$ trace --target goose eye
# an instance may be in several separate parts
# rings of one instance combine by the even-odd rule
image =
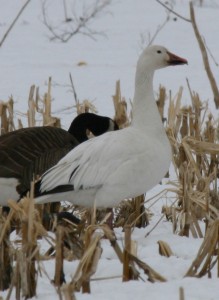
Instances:
[[[161,50],[157,50],[157,53],[160,54],[163,52]]]

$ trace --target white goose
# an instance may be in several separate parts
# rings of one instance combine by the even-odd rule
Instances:
[[[36,199],[36,203],[52,202],[56,201],[67,200],[76,204],[91,207],[95,202],[97,207],[112,207],[118,204],[123,199],[137,196],[144,193],[160,182],[167,171],[169,167],[171,159],[171,148],[162,123],[155,101],[153,93],[153,78],[155,70],[169,66],[187,64],[187,60],[179,57],[171,53],[165,48],[161,46],[150,46],[144,50],[139,59],[137,65],[135,83],[135,89],[133,105],[133,120],[130,127],[118,131],[106,133],[91,140],[85,142],[71,151],[52,168],[47,171],[42,177],[36,188],[38,192]]]

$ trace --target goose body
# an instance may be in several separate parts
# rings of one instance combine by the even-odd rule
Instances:
[[[171,159],[171,148],[156,105],[153,93],[153,76],[155,70],[171,65],[187,64],[186,60],[171,53],[162,46],[152,46],[145,49],[138,60],[135,81],[135,90],[133,104],[133,120],[130,127],[114,132],[110,132],[83,143],[71,151],[43,175],[36,187],[36,203],[40,203],[67,200],[71,202],[89,207],[95,203],[97,207],[112,207],[118,204],[122,199],[138,196],[150,189],[160,181],[168,170]]]
[[[25,128],[14,131],[4,135],[0,136],[0,205],[7,205],[7,199],[19,200],[30,188],[30,183],[36,175],[41,176],[45,171],[53,166],[64,156],[71,150],[87,139],[86,130],[88,129],[95,135],[99,135],[109,130],[114,130],[119,129],[117,125],[111,118],[99,116],[91,113],[84,113],[77,116],[73,121],[68,131],[58,128],[46,126],[44,127],[37,127]]]

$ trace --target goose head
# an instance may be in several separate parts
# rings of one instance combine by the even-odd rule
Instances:
[[[146,48],[140,56],[140,57],[137,64],[137,68],[138,72],[142,74],[146,72],[152,72],[158,69],[160,69],[169,66],[179,65],[188,64],[187,60],[176,55],[167,50],[165,47],[157,45],[153,45]]]

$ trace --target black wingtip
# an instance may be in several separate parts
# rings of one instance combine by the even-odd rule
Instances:
[[[72,191],[74,190],[74,186],[69,184],[64,185],[60,185],[51,190],[43,192],[41,192],[41,180],[39,180],[39,181],[35,183],[34,193],[34,197],[36,198],[42,196],[51,194],[55,194],[67,192]]]

